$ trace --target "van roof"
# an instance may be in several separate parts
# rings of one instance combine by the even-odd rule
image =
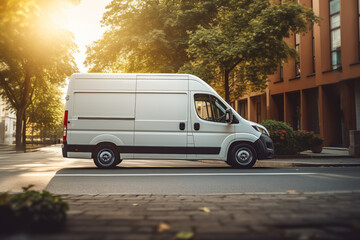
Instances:
[[[190,82],[196,82],[199,84],[197,88],[200,87],[199,89],[205,89],[217,95],[216,91],[211,88],[206,82],[196,76],[189,74],[166,73],[76,73],[71,76],[72,80],[80,79],[78,80],[85,79],[111,79],[118,80],[122,79],[127,80],[164,80],[182,80],[186,81],[191,80]],[[203,88],[199,86],[205,87]]]
[[[186,79],[192,78],[193,75],[187,74],[183,74],[163,73],[77,73],[73,74],[73,77],[78,79],[85,78],[125,78],[123,77],[130,78],[134,78],[143,76],[149,78],[155,77],[159,77],[164,78],[171,77],[171,79]],[[198,77],[193,76],[196,78]]]

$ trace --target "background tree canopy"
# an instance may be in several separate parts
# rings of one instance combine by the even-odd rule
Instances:
[[[72,35],[69,31],[62,28],[56,22],[54,14],[59,11],[64,7],[64,2],[78,2],[74,0],[63,1],[59,0],[3,0],[0,7],[0,93],[10,105],[10,106],[16,113],[16,145],[17,149],[22,149],[25,137],[23,135],[26,131],[26,120],[26,111],[29,107],[38,97],[37,104],[41,104],[45,102],[39,102],[41,95],[47,89],[61,86],[65,81],[66,77],[70,76],[77,68],[73,58],[73,54],[76,48]],[[47,99],[41,101],[55,102],[59,99],[53,95],[48,95]],[[57,106],[63,107],[62,103],[57,102]],[[59,89],[56,94],[62,94]],[[50,114],[49,111],[44,114]]]
[[[187,31],[192,30],[196,30],[197,25],[208,25],[215,16],[217,9],[218,1],[165,0],[145,0],[141,1],[131,0],[113,0],[107,7],[108,11],[104,14],[102,23],[107,29],[102,38],[91,45],[87,50],[87,57],[84,65],[90,66],[90,72],[165,72],[176,73],[183,64],[188,61],[187,51],[189,36]]]
[[[266,87],[267,76],[274,73],[281,62],[285,61],[290,57],[297,57],[296,51],[283,40],[291,34],[306,32],[311,24],[320,21],[311,10],[290,0],[280,4],[271,4],[269,0],[202,0],[198,1],[184,0],[113,0],[107,7],[108,11],[104,14],[102,23],[107,29],[102,38],[88,47],[85,65],[89,66],[91,72],[145,72],[192,73],[202,78],[218,90],[225,98],[229,102],[247,91],[261,90]]]
[[[318,21],[311,10],[297,3],[272,4],[268,1],[260,0],[243,1],[235,0],[231,0],[225,5],[220,7],[217,15],[210,27],[204,26],[198,26],[197,30],[190,33],[189,46],[187,50],[191,61],[180,70],[183,72],[191,72],[198,75],[214,85],[219,85],[224,89],[222,91],[226,101],[229,102],[243,93],[247,90],[254,91],[263,90],[266,86],[267,80],[267,76],[274,73],[281,62],[285,61],[290,57],[296,58],[297,54],[296,50],[283,40],[293,34],[307,32],[309,23],[313,23]],[[233,94],[232,99],[230,96],[230,89]]]

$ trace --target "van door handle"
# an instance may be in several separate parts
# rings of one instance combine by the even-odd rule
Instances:
[[[180,122],[179,127],[180,130],[184,130],[185,128],[185,123],[184,122]]]
[[[194,123],[194,128],[195,130],[199,130],[200,128],[200,124],[198,123]]]

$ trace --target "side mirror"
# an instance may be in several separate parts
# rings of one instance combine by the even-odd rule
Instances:
[[[225,119],[227,123],[232,123],[233,121],[233,111],[232,113],[231,109],[227,109],[226,112],[226,114]]]

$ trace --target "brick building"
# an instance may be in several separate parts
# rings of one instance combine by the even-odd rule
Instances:
[[[235,102],[235,109],[244,117],[252,121],[260,122],[266,119],[273,119],[287,122],[295,129],[301,129],[313,131],[321,135],[324,139],[324,146],[338,146],[345,147],[349,146],[349,130],[360,130],[360,0],[299,0],[299,3],[313,9],[316,15],[322,18],[320,25],[315,25],[313,29],[305,34],[292,36],[285,40],[298,50],[300,58],[296,60],[291,60],[281,65],[275,74],[269,77],[269,86],[265,93],[253,93]]]

